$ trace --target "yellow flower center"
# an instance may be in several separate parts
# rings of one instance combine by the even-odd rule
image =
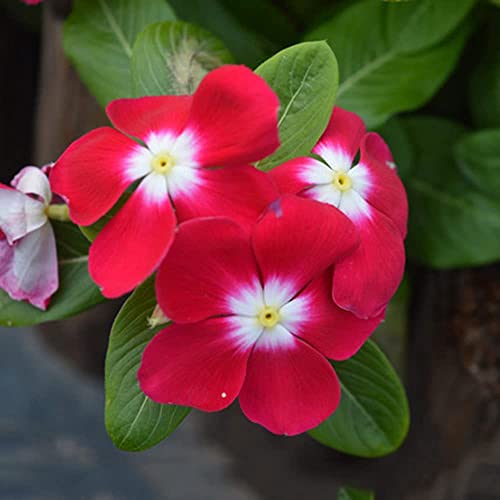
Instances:
[[[159,174],[165,175],[169,173],[175,165],[175,160],[170,154],[166,153],[159,153],[152,158],[151,163],[152,172],[153,171]]]
[[[341,191],[345,191],[349,190],[352,186],[352,179],[346,173],[342,172],[338,172],[337,174],[336,172],[332,181],[335,187]]]
[[[265,306],[260,312],[258,318],[261,325],[267,328],[272,328],[278,323],[280,319],[280,315],[278,310],[274,307],[270,306]]]

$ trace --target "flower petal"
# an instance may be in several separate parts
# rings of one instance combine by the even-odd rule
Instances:
[[[50,224],[48,222],[12,245],[9,245],[6,239],[0,239],[0,288],[4,289],[13,300],[26,300],[33,305],[43,310],[47,308],[50,299],[59,287],[57,255],[54,233]]]
[[[361,318],[376,317],[380,315],[396,291],[403,277],[405,262],[405,252],[401,234],[394,224],[383,214],[372,209],[370,217],[358,220],[357,225],[361,238],[361,243],[357,250],[336,264],[334,268],[333,287],[333,298],[340,307],[355,314]]]
[[[36,167],[30,166],[23,168],[14,178],[11,184],[15,188],[22,193],[34,195],[40,197],[42,202],[47,205],[52,201],[52,195],[48,178],[42,170]]]
[[[227,65],[210,72],[202,81],[194,94],[191,112],[186,129],[196,138],[199,148],[196,158],[202,166],[217,166],[240,165],[254,162],[271,154],[279,145],[277,112],[279,108],[279,101],[276,95],[263,79],[244,66]]]
[[[277,198],[278,194],[269,176],[265,173],[258,170],[252,166],[242,166],[238,167],[213,169],[196,169],[196,178],[189,190],[172,194],[179,221],[206,216],[226,216],[245,227],[250,228],[256,221],[259,216],[268,205]]]
[[[368,186],[364,191],[364,197],[367,202],[391,219],[405,238],[407,229],[408,205],[405,189],[394,167],[393,159],[389,149],[381,137],[375,133],[368,133],[361,142],[361,155],[360,164],[351,170],[353,177],[360,175],[354,172],[360,169],[364,171]]]
[[[349,170],[358,151],[361,140],[366,131],[365,125],[360,117],[354,113],[350,112],[335,106],[330,121],[325,131],[313,150],[314,153],[320,156],[329,164],[332,169],[337,170],[345,171]]]
[[[311,345],[327,357],[336,360],[344,360],[355,354],[383,319],[383,314],[371,319],[361,319],[350,312],[342,309],[335,304],[332,299],[332,270],[330,268],[312,282],[295,298],[280,309],[281,321],[285,328]]]
[[[174,213],[169,200],[164,177],[148,176],[121,209],[101,231],[91,246],[89,256],[89,271],[95,282],[102,287],[103,295],[110,298],[119,296],[130,291],[147,278],[156,269],[167,252],[173,240],[176,221]]]
[[[243,228],[231,220],[224,218],[201,218],[188,221],[180,225],[174,243],[159,269],[156,284],[158,302],[165,314],[174,321],[182,323],[196,322],[213,316],[233,313],[232,300],[246,294],[250,297],[255,297],[255,290],[259,289],[258,273],[254,257],[252,253],[248,234]]]
[[[209,412],[222,410],[231,404],[239,394],[245,376],[247,361],[252,348],[244,348],[233,336],[227,319],[217,318],[193,324],[180,325],[174,324],[159,332],[146,347],[138,374],[139,385],[145,394],[158,403],[183,405]]]
[[[241,408],[248,419],[261,425],[275,434],[296,435],[307,431],[317,426],[334,412],[340,401],[340,383],[330,363],[317,351],[288,332],[281,326],[280,331],[272,333],[283,337],[280,342],[270,342],[264,334],[260,337],[248,361],[246,377],[239,398]]]
[[[109,103],[106,109],[107,114],[114,126],[125,134],[138,138],[147,143],[151,134],[166,134],[179,135],[185,127],[191,106],[193,96],[184,95],[180,96],[150,96],[138,98],[127,98],[115,100]]]
[[[7,239],[9,244],[13,244],[17,240],[23,237],[27,234],[40,228],[47,222],[47,217],[44,210],[45,208],[43,203],[21,192],[2,185],[0,188],[0,228]]]
[[[50,176],[50,181],[53,191],[63,197],[68,203],[72,220],[76,223],[82,225],[89,225],[95,222],[112,208],[118,200],[128,185],[141,176],[136,174],[132,164],[137,155],[139,150],[145,149],[124,135],[109,127],[102,127],[88,133],[71,144],[57,161],[51,171]]]
[[[269,174],[275,182],[281,194],[291,193],[289,194],[296,194],[312,186],[319,184],[330,184],[333,178],[333,171],[325,164],[313,158],[305,157],[299,157],[284,163],[272,169]]]
[[[356,229],[349,219],[337,209],[329,205],[291,195],[285,195],[272,204],[253,229],[253,248],[259,264],[264,283],[277,279],[294,285],[294,295],[318,274],[356,248],[359,241]]]

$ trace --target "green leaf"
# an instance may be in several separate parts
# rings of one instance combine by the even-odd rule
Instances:
[[[480,41],[476,55],[479,60],[479,64],[473,70],[470,77],[469,96],[469,107],[476,126],[480,128],[496,128],[500,127],[500,64],[499,60],[500,46],[500,38],[498,34],[500,30],[500,11],[494,11],[490,17],[489,22],[484,29],[485,33]]]
[[[175,15],[165,0],[77,0],[70,16],[65,22],[64,31],[64,49],[67,56],[75,66],[84,82],[103,107],[113,99],[132,96],[130,65],[133,44],[139,32],[152,23],[165,20],[175,20]]]
[[[134,92],[134,96],[174,94],[192,94],[203,77],[210,71],[224,64],[232,63],[232,57],[221,42],[207,31],[184,22],[165,22],[151,25],[140,34],[133,48],[132,63],[132,72]]]
[[[479,189],[500,200],[500,129],[482,131],[464,136],[458,143],[455,148],[455,157],[459,166],[466,177]]]
[[[0,325],[9,326],[22,326],[36,324],[66,318],[88,309],[105,300],[89,276],[87,267],[89,243],[74,224],[51,221],[56,235],[59,264],[59,278],[60,282],[59,289],[53,297],[48,308],[45,312],[38,309],[25,302],[13,301],[4,291],[0,290]]]
[[[396,373],[382,352],[372,341],[368,341],[355,356],[345,361],[332,363],[340,379],[342,390],[342,397],[340,405],[333,415],[308,434],[321,443],[342,452],[362,457],[376,457],[388,454],[396,450],[401,444],[407,433],[409,425],[409,409],[404,389]]]
[[[171,405],[161,405],[151,400],[140,390],[137,379],[137,373],[145,347],[157,332],[166,326],[152,328],[148,323],[156,305],[153,276],[151,277],[134,292],[124,305],[116,318],[112,328],[107,354],[105,368],[106,412],[106,429],[113,442],[118,448],[128,451],[140,451],[152,447],[167,437],[178,427],[189,412],[189,408]]]
[[[429,266],[439,268],[465,267],[490,263],[500,259],[500,196],[492,196],[476,187],[475,183],[463,174],[453,155],[453,146],[464,137],[465,131],[461,125],[447,120],[429,117],[416,117],[398,120],[400,134],[406,134],[405,143],[412,145],[403,158],[399,158],[393,144],[398,140],[383,128],[382,133],[395,153],[396,164],[400,165],[403,161],[407,162],[402,171],[406,173],[403,177],[408,194],[410,207],[409,230],[407,241],[408,254],[412,259]]]
[[[282,47],[297,37],[287,17],[268,0],[252,0],[252,2],[236,2],[232,0],[191,0],[187,2],[183,0],[170,0],[171,4],[180,18],[186,21],[202,26],[220,38],[239,62],[254,67]]]
[[[338,493],[337,500],[375,500],[375,495],[370,491],[351,488],[341,488]]]
[[[276,152],[255,165],[265,171],[295,157],[309,154],[325,129],[330,117],[335,100],[338,82],[338,68],[334,54],[325,42],[306,42],[284,49],[258,67],[255,72],[266,80],[279,97],[281,106],[279,114],[279,129],[281,145]]]
[[[470,30],[471,24],[466,17],[474,4],[474,0],[445,0],[437,2],[433,0],[422,0],[412,3],[393,3],[364,0],[345,9],[308,35],[306,39],[326,39],[335,51],[341,72],[341,77],[337,98],[337,104],[361,115],[371,128],[382,123],[395,113],[416,109],[429,100],[445,81],[455,66]]]

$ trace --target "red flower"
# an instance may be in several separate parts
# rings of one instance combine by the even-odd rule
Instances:
[[[274,169],[271,173],[282,193],[294,193],[335,206],[348,216],[358,229],[362,242],[357,250],[335,265],[332,294],[335,301],[339,306],[363,318],[377,316],[383,311],[399,285],[404,272],[405,256],[403,241],[405,236],[408,213],[407,199],[403,185],[396,172],[391,153],[382,138],[377,133],[366,133],[364,123],[357,115],[336,107],[327,129],[313,150],[324,162],[307,157],[294,159]],[[359,148],[361,152],[359,163],[351,166]]]
[[[110,210],[132,182],[142,179],[137,188],[115,217],[105,226],[92,245],[89,256],[89,269],[93,279],[102,287],[104,296],[114,297],[130,291],[155,270],[167,252],[173,240],[177,222],[200,216],[227,215],[244,225],[253,223],[262,210],[277,196],[267,175],[248,165],[272,153],[279,145],[277,125],[278,98],[261,78],[243,66],[226,66],[213,71],[204,78],[193,96],[165,96],[115,100],[107,107],[108,116],[118,130],[106,127],[92,131],[73,143],[58,160],[51,174],[52,189],[67,200],[72,220],[81,225],[92,224]],[[230,165],[230,169],[205,168]],[[140,139],[141,144],[129,137]]]
[[[335,305],[331,298],[331,272],[327,268],[353,250],[358,244],[357,230],[341,212],[327,205],[293,196],[286,196],[274,202],[254,226],[251,233],[227,218],[201,218],[181,224],[176,238],[158,273],[156,285],[159,305],[174,322],[155,336],[145,350],[138,376],[142,390],[155,401],[190,406],[206,411],[218,411],[230,405],[239,396],[240,407],[249,419],[278,434],[294,435],[315,427],[332,413],[339,403],[340,389],[337,377],[326,357],[341,360],[353,355],[382,319],[363,320]]]
[[[36,5],[42,2],[44,0],[20,0],[24,3],[28,5]]]

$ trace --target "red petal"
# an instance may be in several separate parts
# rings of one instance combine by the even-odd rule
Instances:
[[[251,166],[241,166],[239,167],[212,169],[197,169],[196,184],[187,192],[178,191],[178,194],[173,194],[174,203],[179,221],[183,221],[191,218],[207,216],[227,216],[245,227],[251,227],[266,207],[279,196],[272,181],[268,175]]]
[[[354,113],[350,112],[335,106],[330,121],[325,131],[312,151],[320,156],[334,168],[342,170],[346,170],[350,168],[355,157],[358,151],[361,140],[366,131],[365,125],[360,117]]]
[[[367,171],[370,184],[365,193],[364,197],[370,204],[390,218],[399,229],[404,239],[406,235],[408,214],[408,204],[405,189],[395,169],[392,156],[388,147],[381,137],[375,133],[369,133],[363,139],[361,145],[361,155],[360,164],[352,170],[361,168]]]
[[[333,286],[333,298],[338,305],[362,318],[374,317],[380,315],[396,291],[403,277],[405,262],[405,252],[402,238],[399,231],[390,220],[381,213],[373,209],[371,218],[360,219],[358,226],[361,238],[361,243],[357,250],[336,264],[334,269]]]
[[[213,316],[232,313],[228,300],[240,291],[246,288],[253,289],[258,281],[258,274],[254,257],[252,253],[248,235],[243,228],[231,220],[223,218],[199,218],[180,224],[174,243],[160,267],[157,278],[156,286],[158,302],[167,316],[177,322],[188,323],[199,321]]]
[[[277,118],[279,103],[277,96],[263,79],[244,66],[227,65],[210,72],[202,81],[194,94],[192,108],[187,127],[192,132],[199,146],[197,161],[203,166],[217,166],[240,165],[255,162],[272,153],[279,145]]]
[[[293,300],[281,309],[282,324],[291,332],[307,342],[317,349],[327,357],[337,360],[344,360],[355,354],[383,319],[383,314],[371,319],[361,319],[350,312],[343,310],[334,303],[331,296],[332,286],[332,271],[329,269],[310,284]]]
[[[272,169],[269,174],[273,179],[279,190],[283,194],[289,193],[296,194],[305,189],[313,185],[322,183],[320,180],[324,181],[323,176],[329,173],[329,178],[325,181],[330,183],[333,178],[333,172],[327,166],[315,159],[307,157],[300,157],[289,161]]]
[[[72,220],[76,223],[82,225],[90,225],[96,221],[112,208],[128,185],[132,183],[136,178],[131,174],[126,161],[140,146],[124,135],[109,127],[104,127],[93,130],[71,144],[57,161],[50,173],[50,181],[52,190],[63,197],[68,203]]]
[[[176,222],[174,213],[167,195],[162,199],[151,199],[150,194],[152,178],[146,178],[119,212],[111,220],[99,234],[91,247],[89,255],[89,270],[92,277],[97,284],[101,286],[103,295],[110,298],[119,296],[130,291],[147,278],[158,266],[165,255],[173,239]]]
[[[359,239],[356,229],[349,219],[336,208],[326,204],[290,195],[286,195],[273,203],[254,228],[253,235],[253,247],[261,270],[264,283],[277,279],[281,281],[290,283],[296,293],[312,279],[332,264],[340,259],[357,246]]]
[[[151,96],[138,98],[118,99],[111,102],[106,109],[107,114],[114,126],[124,133],[140,139],[147,144],[150,133],[171,133],[178,136],[185,127],[191,106],[192,96]]]
[[[288,333],[291,338],[285,347],[269,348],[261,336],[248,361],[247,374],[239,398],[241,408],[248,419],[263,426],[274,434],[297,435],[317,426],[334,412],[340,400],[340,384],[332,367],[324,357],[310,346]]]
[[[222,410],[231,404],[239,394],[245,375],[248,357],[251,351],[249,348],[244,348],[232,338],[226,319],[218,318],[194,324],[180,325],[174,324],[158,333],[146,347],[138,374],[139,383],[145,394],[156,402],[167,404],[174,404],[192,407],[209,412]]]

